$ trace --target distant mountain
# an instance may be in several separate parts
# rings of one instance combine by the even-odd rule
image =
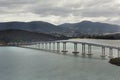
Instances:
[[[96,35],[100,34],[111,33],[120,32],[120,26],[116,25],[109,24],[105,23],[94,22],[88,21],[84,21],[77,23],[67,23],[60,25],[57,26],[47,22],[38,21],[34,21],[32,22],[6,22],[0,23],[0,31],[5,30],[10,30],[8,29],[17,30],[21,30],[35,32],[49,34],[57,36],[65,35],[66,36],[75,37],[90,35]]]
[[[52,24],[46,22],[38,21],[35,21],[31,22],[6,22],[0,23],[0,30],[6,30],[11,29],[15,30],[13,29],[18,30],[23,30],[35,32],[46,33],[59,33],[63,31],[63,29]]]
[[[105,23],[94,22],[88,21],[82,21],[84,22],[76,23],[72,23],[74,24],[68,23],[64,23],[66,24],[59,25],[59,27],[66,28],[68,28],[73,35],[73,36],[88,35],[95,35],[100,34],[111,33],[120,32],[120,26],[116,25],[109,24]]]
[[[28,41],[26,42],[33,41],[47,41],[54,40],[65,39],[65,37],[57,37],[52,35],[41,33],[32,32],[28,31],[20,30],[2,30],[4,31],[0,31],[0,42],[19,42]]]

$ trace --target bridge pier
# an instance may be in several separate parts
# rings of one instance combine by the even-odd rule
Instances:
[[[72,52],[75,56],[76,55],[79,53],[77,49],[77,43],[74,43],[74,51]]]
[[[34,49],[36,49],[37,48],[37,44],[35,43],[34,45]]]
[[[49,51],[51,51],[51,42],[49,42]]]
[[[57,53],[60,53],[60,42],[57,42]]]
[[[47,42],[45,42],[45,50],[48,50]]]
[[[92,45],[88,44],[88,55],[87,53],[88,57],[90,57],[94,54],[91,53],[91,46]]]
[[[55,42],[53,42],[53,52],[55,52]]]
[[[83,42],[82,45],[82,55],[83,57],[86,56],[85,48],[85,44]]]
[[[113,58],[113,48],[110,47],[109,50],[109,57],[110,59]]]
[[[63,54],[65,54],[69,51],[66,50],[66,42],[63,42],[63,51],[62,49]]]
[[[34,48],[34,44],[33,46],[32,44],[30,48]],[[24,46],[25,48],[25,45]]]
[[[38,44],[35,44],[35,48],[37,49],[38,48]]]
[[[44,50],[44,43],[42,41],[42,50]]]
[[[34,44],[33,46],[34,50],[36,48],[36,44]]]
[[[118,49],[118,57],[120,57],[120,49]]]
[[[39,49],[39,43],[36,43],[36,49]]]
[[[41,43],[38,43],[38,49],[40,49],[41,45]]]
[[[105,47],[102,46],[102,54],[101,56],[104,60],[106,56],[105,53]]]

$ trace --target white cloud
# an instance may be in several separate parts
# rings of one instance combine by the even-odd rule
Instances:
[[[94,21],[107,22],[111,23],[120,24],[119,22],[120,20],[119,16],[120,14],[120,1],[118,0],[0,0],[0,21],[34,21],[38,20],[50,22],[55,24],[59,24],[69,22],[79,22],[83,20],[90,20]]]

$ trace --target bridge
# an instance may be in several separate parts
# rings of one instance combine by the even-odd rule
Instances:
[[[110,59],[116,57],[120,57],[120,47],[113,46],[100,44],[92,43],[83,42],[71,41],[47,41],[43,42],[44,41],[40,42],[36,42],[26,43],[28,42],[24,43],[9,43],[9,45],[15,45],[21,47],[27,48],[36,49],[47,51],[58,53],[66,54],[69,53],[70,49],[67,49],[67,47],[72,46],[73,50],[72,52],[74,56],[80,55],[84,57],[86,56],[90,57],[94,56],[95,53],[92,51],[95,50],[91,47],[95,46],[93,47],[99,47],[101,50],[100,56],[103,60],[104,59],[108,56]],[[117,50],[117,56],[114,56],[114,54],[113,50]],[[109,54],[106,54],[106,48],[109,49]],[[79,48],[80,44],[81,46],[81,51]],[[66,45],[70,43],[70,44],[74,44],[72,45]]]
[[[116,57],[120,57],[120,47],[113,46],[109,45],[98,44],[94,43],[81,42],[75,41],[43,41],[45,42],[41,41],[43,42],[34,42],[18,43],[9,43],[9,45],[15,45],[21,47],[27,48],[36,49],[47,51],[58,53],[67,54],[69,54],[69,49],[67,49],[67,47],[71,46],[66,44],[70,44],[69,43],[74,45],[70,45],[72,46],[73,50],[72,52],[74,56],[80,55],[84,57],[88,56],[89,57],[95,56],[93,55],[95,54],[93,50],[95,50],[91,47],[95,46],[93,47],[100,47],[101,51],[100,56],[103,60],[104,59],[107,57],[111,59],[112,58]],[[117,56],[114,56],[114,54],[113,50],[116,50],[117,52]],[[106,54],[106,48],[110,49],[109,50],[109,54]],[[78,46],[80,46],[81,44],[81,51]]]

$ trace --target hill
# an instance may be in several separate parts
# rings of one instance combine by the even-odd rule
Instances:
[[[41,33],[32,32],[28,31],[20,30],[4,30],[0,31],[0,42],[7,42],[5,43],[12,42],[23,42],[28,41],[26,42],[37,41],[46,41],[55,40],[62,39],[66,39],[66,38],[61,36],[57,37],[52,35]]]
[[[10,30],[8,29],[17,30],[22,30],[35,32],[44,33],[58,33],[62,32],[63,28],[57,27],[57,26],[46,22],[38,21],[34,21],[32,22],[6,22],[0,23],[0,30]]]
[[[67,23],[59,25],[54,25],[50,23],[46,22],[38,21],[34,21],[32,22],[1,22],[0,25],[0,30],[10,30],[8,29],[15,30],[21,30],[34,32],[41,33],[50,34],[55,36],[59,36],[63,35],[71,37],[77,37],[91,35],[96,35],[109,33],[113,33],[120,32],[120,26],[118,25],[109,24],[105,23],[95,22],[88,21],[84,21],[77,23]]]
[[[100,34],[111,33],[120,32],[120,26],[111,24],[103,23],[96,22],[86,21],[82,21],[84,22],[76,23],[71,24],[73,23],[66,23],[58,26],[64,28],[68,28],[73,35],[71,36],[75,36],[88,35],[95,35]]]

